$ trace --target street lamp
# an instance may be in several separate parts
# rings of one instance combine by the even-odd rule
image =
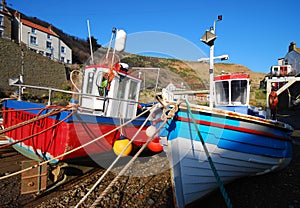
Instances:
[[[221,60],[226,60],[228,59],[228,55],[224,55],[216,57],[214,57],[214,41],[215,41],[217,37],[215,34],[216,26],[216,22],[221,21],[222,19],[222,15],[219,15],[217,20],[214,21],[214,25],[210,28],[211,29],[206,31],[200,40],[209,46],[210,46],[210,55],[209,59],[210,65],[209,71],[210,75],[210,96],[209,101],[210,99],[210,105],[209,105],[212,109],[214,100],[213,98],[214,84],[213,86],[214,70],[214,59],[221,58]],[[207,59],[200,59],[197,61],[202,61]]]

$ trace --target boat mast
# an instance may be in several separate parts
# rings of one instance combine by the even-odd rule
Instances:
[[[210,78],[210,96],[209,101],[210,99],[210,103],[209,107],[213,108],[214,98],[214,86],[213,82],[214,76],[214,59],[228,60],[228,55],[224,55],[216,57],[214,57],[214,41],[215,41],[217,37],[215,34],[216,26],[216,22],[221,21],[222,19],[222,15],[219,15],[217,20],[214,21],[213,27],[211,27],[209,31],[208,29],[204,34],[200,40],[209,46],[210,46],[210,55],[209,60],[210,66],[209,70]],[[205,58],[204,58],[197,60],[199,61],[208,60]]]
[[[91,36],[90,31],[90,27],[89,20],[87,20],[88,32],[89,39],[90,49],[91,56],[92,64],[96,64],[94,62],[93,52],[92,47]]]

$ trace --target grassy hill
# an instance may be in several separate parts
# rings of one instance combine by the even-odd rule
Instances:
[[[127,63],[131,66],[143,67],[152,68],[160,68],[159,73],[158,88],[160,89],[167,86],[170,83],[180,85],[182,82],[186,88],[192,90],[200,90],[209,89],[209,64],[207,63],[185,61],[172,59],[162,58],[149,57],[134,55],[130,55],[122,59],[123,62]],[[265,106],[266,98],[265,93],[261,90],[259,90],[260,81],[264,78],[265,74],[264,73],[256,72],[251,71],[250,69],[244,66],[236,64],[226,63],[215,63],[215,75],[219,75],[223,71],[227,73],[242,72],[250,74],[251,82],[251,89],[250,102],[252,105]],[[129,71],[133,74],[137,76],[141,73],[141,78],[146,81],[143,85],[143,89],[149,89],[142,93],[142,98],[143,100],[150,97],[154,100],[152,90],[155,86],[158,73],[156,69],[138,70],[136,69]]]

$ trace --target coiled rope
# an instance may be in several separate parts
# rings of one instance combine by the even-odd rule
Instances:
[[[193,122],[195,128],[197,132],[198,137],[199,137],[204,150],[207,158],[212,170],[215,177],[218,185],[220,189],[222,195],[228,208],[232,208],[232,205],[229,197],[227,193],[220,177],[215,166],[213,161],[205,144],[205,142],[198,128],[198,126],[193,116],[193,114],[191,111],[189,103],[186,99],[185,101],[189,114]]]

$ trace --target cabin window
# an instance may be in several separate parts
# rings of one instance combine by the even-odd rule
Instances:
[[[247,100],[247,80],[232,80],[231,83],[231,103],[235,105],[240,104],[246,104]]]
[[[128,80],[129,82],[128,78],[123,78],[125,79],[121,79],[119,83],[118,98],[123,99],[125,98],[126,87]]]
[[[136,82],[132,80],[131,79],[129,94],[128,99],[132,100],[136,100],[137,92],[137,82]]]
[[[215,84],[216,100],[216,104],[221,105],[228,105],[229,103],[229,85],[228,81],[224,81],[220,82],[216,82]]]
[[[108,73],[100,72],[97,75],[96,84],[98,88],[99,94],[101,96],[106,96],[108,92],[107,91],[108,79],[109,75]]]
[[[86,93],[91,94],[92,93],[93,85],[94,73],[93,72],[89,72],[88,75],[88,80],[87,84]]]

